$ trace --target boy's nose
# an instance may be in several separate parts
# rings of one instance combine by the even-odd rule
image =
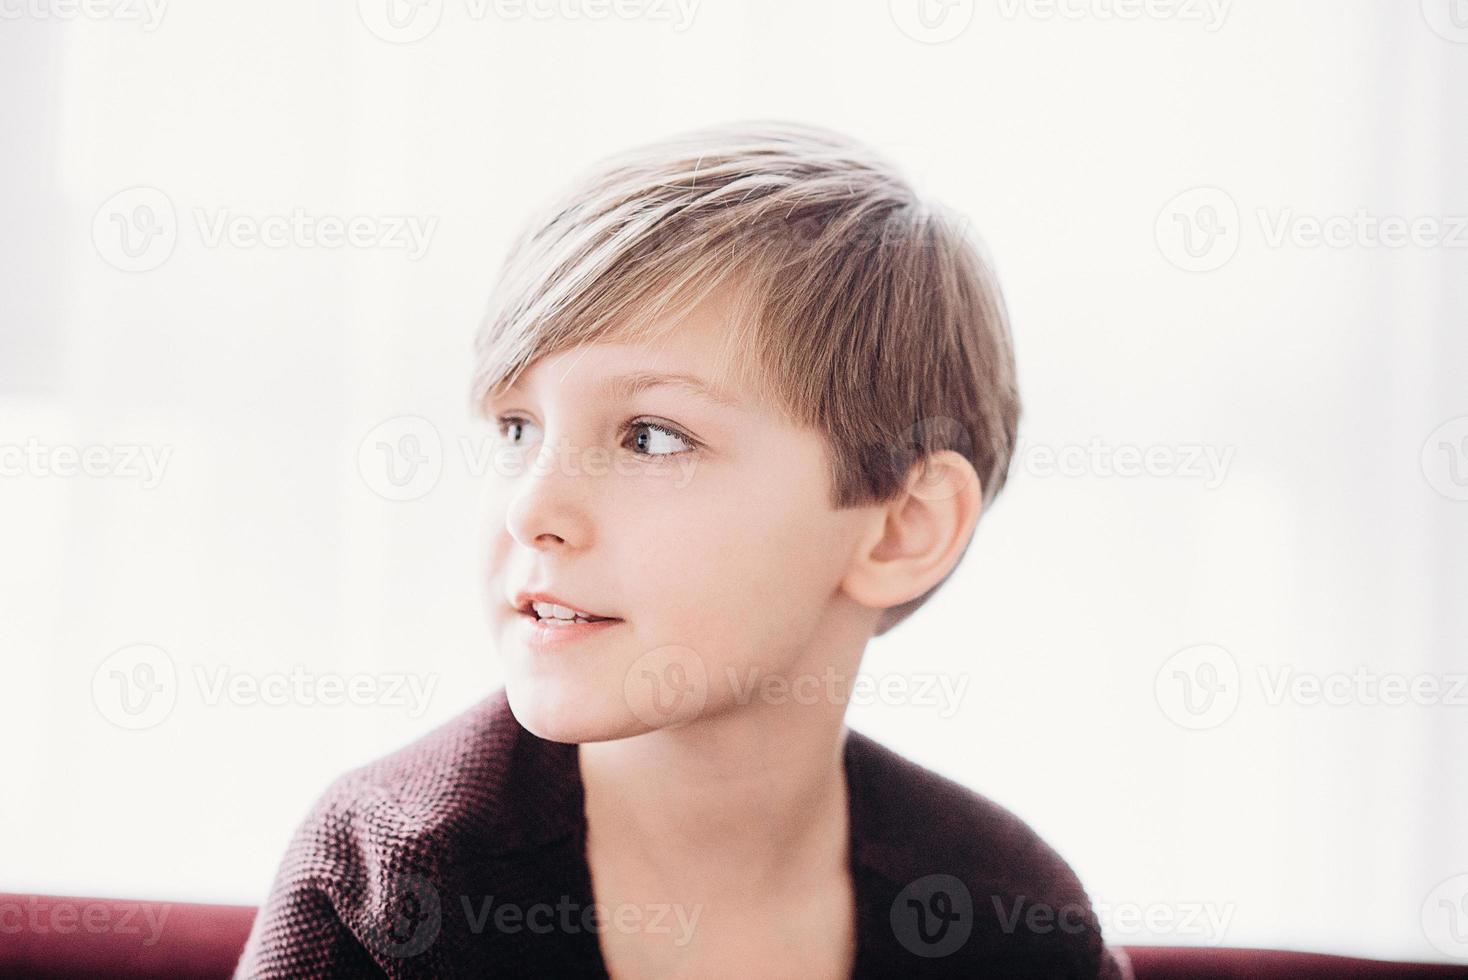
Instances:
[[[517,542],[528,548],[542,550],[586,547],[591,542],[593,529],[591,517],[588,510],[586,475],[573,472],[563,472],[555,464],[519,477],[505,517],[506,529]]]

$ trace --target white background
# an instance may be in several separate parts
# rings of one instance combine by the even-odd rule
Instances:
[[[960,2],[928,9],[930,31],[907,4],[702,0],[691,18],[544,16],[442,0],[394,34],[379,4],[167,4],[159,21],[120,0],[98,19],[35,0],[6,0],[1,28],[0,446],[140,446],[170,453],[162,480],[14,473],[0,477],[0,890],[250,903],[262,901],[292,827],[331,777],[417,737],[498,686],[477,589],[476,485],[456,441],[483,435],[466,416],[470,342],[497,264],[528,207],[602,154],[691,126],[760,115],[814,121],[861,136],[902,163],[922,188],[965,212],[990,244],[1011,307],[1024,397],[1023,451],[959,573],[922,613],[869,648],[870,672],[967,678],[957,713],[913,702],[853,706],[851,725],[1002,802],[1033,824],[1079,871],[1119,943],[1226,943],[1425,959],[1468,958],[1468,945],[1434,945],[1434,887],[1468,869],[1468,704],[1331,704],[1268,696],[1281,671],[1451,678],[1468,670],[1467,427],[1468,405],[1468,247],[1375,247],[1355,230],[1343,248],[1269,239],[1279,216],[1450,219],[1468,213],[1468,13],[1445,0],[1239,0],[1220,11],[1198,4]],[[391,248],[207,244],[207,225],[226,211],[254,221],[299,209],[312,216],[437,219],[423,256]],[[299,668],[320,675],[411,673],[436,685],[426,705],[209,704],[206,680]],[[368,432],[401,415],[425,417],[443,440],[442,477],[414,501],[385,501],[357,465]],[[177,673],[166,715],[139,732],[104,702],[113,652],[140,643],[165,649]],[[122,271],[111,198],[134,186],[164,196],[178,223],[171,253],[145,271]],[[1187,715],[1176,686],[1203,643],[1237,669],[1224,718]],[[1222,476],[1111,474],[1122,446],[1227,455]],[[1095,447],[1077,473],[1048,472],[1042,454]],[[1180,237],[1188,224],[1220,233],[1194,262]]]

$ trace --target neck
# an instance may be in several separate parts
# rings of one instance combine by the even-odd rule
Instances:
[[[844,874],[848,857],[848,806],[844,764],[846,733],[844,718],[849,679],[837,698],[754,700],[705,715],[686,725],[618,740],[580,744],[578,755],[585,795],[589,859],[676,893],[755,897],[827,882],[833,874]],[[835,670],[851,679],[860,659],[860,644]]]

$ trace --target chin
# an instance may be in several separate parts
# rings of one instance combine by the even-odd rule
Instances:
[[[645,733],[650,729],[628,710],[619,692],[584,688],[580,685],[554,679],[520,676],[511,676],[504,681],[508,703],[518,723],[532,734],[547,741],[576,744],[621,739]]]
[[[582,649],[535,652],[514,635],[502,635],[498,648],[505,671],[504,682],[509,705],[519,724],[532,734],[548,741],[576,744],[630,738],[656,730],[682,727],[705,714],[710,685],[704,660],[692,648],[676,644],[660,644],[634,657],[641,645],[633,641],[631,653],[615,643],[598,650]]]

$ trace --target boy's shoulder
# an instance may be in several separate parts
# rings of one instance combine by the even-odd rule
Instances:
[[[856,863],[885,882],[873,888],[872,920],[888,924],[894,961],[914,962],[906,953],[960,970],[966,961],[989,971],[1002,963],[1008,976],[1129,977],[1124,954],[1106,947],[1089,896],[1071,866],[1026,822],[999,803],[913,761],[852,729],[846,747]]]
[[[855,835],[865,853],[858,856],[883,873],[902,874],[937,864],[962,869],[968,886],[1055,903],[1084,898],[1086,894],[1070,866],[1025,821],[999,803],[912,760],[853,729],[847,739],[848,773],[857,827]]]
[[[511,715],[504,690],[499,690],[402,748],[344,773],[329,784],[298,824],[279,867],[268,900],[257,918],[236,975],[253,978],[306,975],[377,973],[387,963],[393,976],[452,976],[467,937],[454,933],[458,897],[475,893],[466,883],[494,879],[502,884],[514,882],[517,854],[538,855],[573,832],[573,784],[563,777],[575,746],[542,741],[522,732]],[[541,868],[533,861],[517,870],[526,881]],[[533,785],[536,792],[515,791]]]
[[[481,856],[525,852],[572,832],[576,825],[567,817],[574,803],[575,783],[562,777],[576,761],[576,746],[540,740],[520,728],[509,707],[505,690],[500,689],[405,746],[351,770],[334,780],[316,802],[306,823],[330,824],[352,837],[362,850],[391,850],[407,868],[456,853],[456,847],[470,847]]]

